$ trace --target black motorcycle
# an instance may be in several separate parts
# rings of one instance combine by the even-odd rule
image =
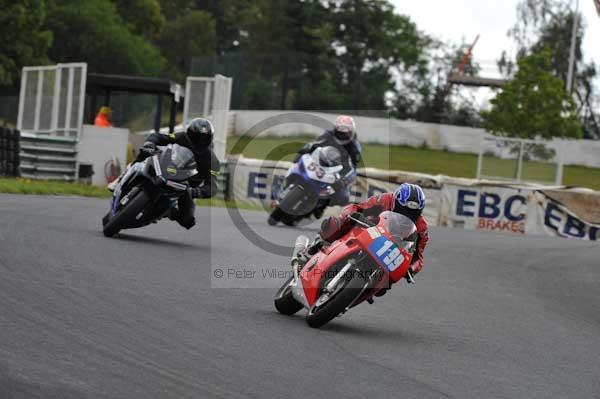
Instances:
[[[173,144],[158,150],[144,161],[132,164],[116,186],[112,197],[109,211],[102,219],[104,236],[112,237],[121,230],[142,227],[169,215],[171,209],[177,206],[178,198],[189,193],[190,186],[188,180],[198,173],[192,151],[177,144]]]

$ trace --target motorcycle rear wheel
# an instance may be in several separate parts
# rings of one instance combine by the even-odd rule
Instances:
[[[147,205],[149,201],[148,195],[141,189],[129,202],[107,221],[103,228],[103,234],[107,237],[112,237],[120,231],[127,223],[129,221],[135,218]]]
[[[296,313],[303,308],[303,305],[300,303],[293,297],[292,292],[290,285],[291,282],[294,277],[290,277],[279,290],[276,295],[274,301],[275,308],[282,314],[287,315],[292,315]]]

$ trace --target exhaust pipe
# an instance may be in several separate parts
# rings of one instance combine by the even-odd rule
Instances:
[[[301,235],[297,237],[292,254],[292,259],[296,258],[299,253],[304,250],[308,247],[310,241],[308,237],[304,235]]]
[[[294,248],[292,253],[291,262],[292,268],[294,275],[294,279],[297,280],[299,276],[299,263],[298,254],[303,251],[308,247],[309,243],[309,238],[304,235],[300,235],[296,240]]]

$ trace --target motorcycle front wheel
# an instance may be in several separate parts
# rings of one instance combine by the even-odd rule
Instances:
[[[297,225],[304,217],[310,215],[317,203],[317,199],[311,191],[306,189],[300,185],[295,185],[289,189],[289,190],[281,200],[278,205],[273,211],[268,220],[269,225],[275,225],[279,222],[281,222],[288,226],[293,227]]]
[[[122,229],[126,227],[129,222],[137,217],[137,215],[145,209],[149,201],[149,197],[143,190],[139,190],[137,194],[132,198],[128,202],[124,207],[118,210],[116,214],[110,217],[103,228],[103,234],[107,237],[112,237]]]
[[[306,321],[310,327],[318,328],[324,325],[333,319],[341,313],[355,300],[362,290],[366,283],[356,270],[350,279],[343,279],[340,283],[342,286],[336,289],[334,293],[328,297],[324,303],[320,303],[324,294],[320,297],[310,309],[306,317]]]

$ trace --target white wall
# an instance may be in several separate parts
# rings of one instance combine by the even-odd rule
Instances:
[[[119,161],[122,171],[126,164],[126,157],[127,145],[129,137],[129,130],[121,128],[112,128],[98,127],[90,125],[83,125],[81,137],[78,147],[78,161],[92,163],[94,171],[92,178],[92,184],[97,185],[103,185],[107,183],[104,171],[104,166],[112,157],[116,157]]]
[[[475,154],[479,152],[481,139],[488,133],[482,129],[384,118],[362,117],[355,117],[358,130],[358,137],[361,142],[371,142],[418,147],[424,144],[433,149]],[[600,141],[584,140],[559,140],[557,144],[563,151],[565,164],[572,165],[579,165],[600,168]],[[270,118],[283,115],[294,111],[235,111],[234,135],[245,135],[253,126]],[[323,132],[321,128],[305,123],[292,122],[273,126],[259,133],[260,135],[287,136],[301,134],[317,135]],[[305,113],[332,122],[337,115],[333,114],[315,112]]]

